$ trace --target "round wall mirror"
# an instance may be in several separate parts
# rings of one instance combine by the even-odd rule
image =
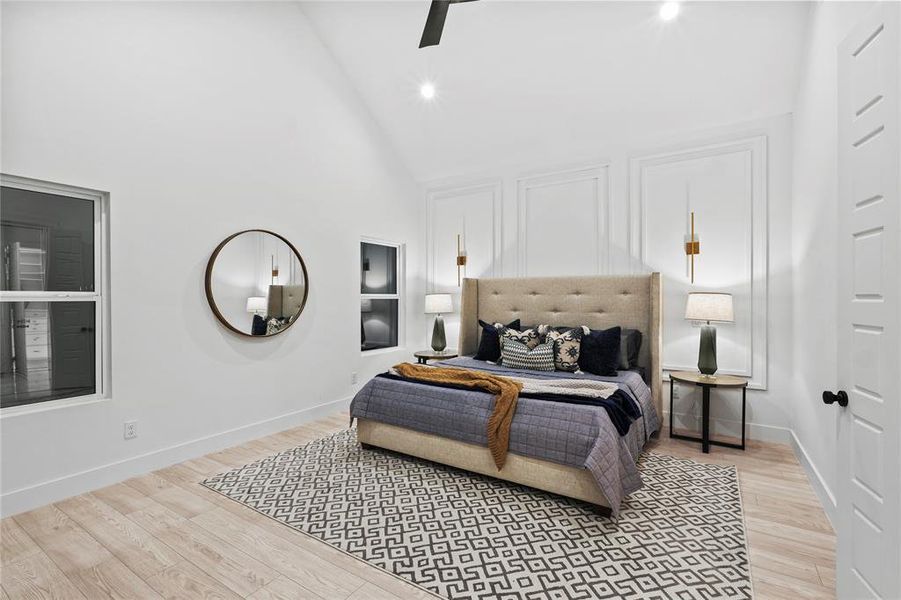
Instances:
[[[294,323],[302,312],[308,295],[309,281],[304,261],[294,246],[286,238],[270,231],[254,229],[239,232],[228,237],[217,246],[208,262],[205,278],[206,295],[212,311],[223,325],[238,334],[256,337],[272,336],[284,331]]]

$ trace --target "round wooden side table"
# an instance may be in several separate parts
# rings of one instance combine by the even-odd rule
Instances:
[[[447,350],[438,352],[432,350],[416,351],[413,356],[417,358],[418,364],[427,364],[429,360],[439,361],[457,357],[458,356],[456,352]]]
[[[710,445],[714,445],[745,450],[746,391],[749,381],[745,378],[729,375],[716,375],[710,376],[695,372],[677,372],[669,372],[670,380],[670,410],[669,421],[671,438],[700,442],[704,453],[709,453]],[[742,388],[742,398],[741,444],[737,444],[710,439],[709,419],[710,415],[710,392],[711,388]],[[674,389],[676,382],[698,386],[702,388],[702,434],[700,438],[686,435],[673,433],[673,411]]]

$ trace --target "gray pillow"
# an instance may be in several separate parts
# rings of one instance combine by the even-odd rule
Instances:
[[[642,333],[634,329],[622,329],[620,341],[620,351],[619,370],[635,369],[638,365],[639,354],[642,342]]]

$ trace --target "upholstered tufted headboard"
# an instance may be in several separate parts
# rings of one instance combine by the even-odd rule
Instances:
[[[270,285],[268,293],[268,316],[294,318],[302,309],[306,300],[306,285]]]
[[[645,368],[661,421],[663,416],[662,405],[661,279],[659,272],[647,275],[528,278],[498,278],[464,279],[462,292],[459,355],[472,355],[477,351],[479,336],[478,320],[506,323],[519,318],[524,325],[548,324],[552,326],[571,326],[586,325],[594,330],[618,326],[640,330],[644,336],[639,358],[639,365]]]

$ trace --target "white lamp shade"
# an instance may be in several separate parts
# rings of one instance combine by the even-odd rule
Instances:
[[[734,322],[732,295],[727,293],[701,292],[693,292],[688,295],[685,315],[685,319],[696,321]]]
[[[438,313],[448,313],[452,312],[453,308],[452,298],[450,294],[427,294],[425,298],[425,313],[433,314]]]
[[[246,311],[250,313],[267,312],[267,297],[248,297],[246,305]]]

